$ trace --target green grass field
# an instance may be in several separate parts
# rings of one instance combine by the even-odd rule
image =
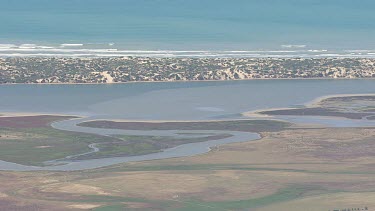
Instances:
[[[222,211],[231,210],[247,210],[251,208],[261,207],[266,205],[278,203],[295,199],[305,196],[314,191],[314,194],[318,193],[318,191],[323,192],[316,188],[308,186],[294,185],[281,189],[275,193],[267,196],[252,199],[235,201],[222,201],[212,202],[203,201],[198,199],[184,200],[156,201],[149,201],[140,199],[118,198],[111,198],[111,200],[106,199],[106,202],[111,201],[111,205],[100,207],[93,210],[96,211],[112,211],[131,210],[126,206],[126,202],[140,202],[148,204],[152,204],[153,210],[157,207],[163,207],[163,209],[178,211],[188,211],[192,210],[197,211],[207,211],[218,210]],[[102,199],[98,199],[99,201]]]
[[[26,116],[4,117],[0,117],[0,160],[27,165],[31,165],[42,166],[45,161],[60,159],[73,155],[70,159],[88,159],[108,157],[141,155],[160,151],[164,149],[174,147],[186,143],[199,142],[224,138],[231,136],[226,134],[212,135],[207,137],[186,139],[179,138],[152,136],[127,136],[123,135],[114,137],[57,130],[51,127],[50,123],[55,121],[73,118],[76,117],[68,116],[39,115],[41,116]],[[82,155],[81,154],[91,152],[90,144],[94,144],[101,151]],[[75,157],[74,155],[80,155]]]
[[[126,129],[129,130],[211,130],[234,131],[259,132],[270,131],[279,131],[293,125],[290,123],[282,121],[268,120],[238,120],[228,121],[188,122],[120,122],[101,120],[97,121],[92,121],[80,123],[79,126],[98,128]]]
[[[195,138],[180,138],[157,136],[139,136],[119,135],[115,136],[118,140],[111,142],[101,142],[96,145],[101,151],[95,153],[89,154],[75,158],[78,159],[99,158],[103,157],[126,156],[142,155],[147,154],[158,152],[164,149],[171,148],[180,145],[190,143],[202,142],[210,140],[216,140],[232,136],[228,134],[220,134],[218,135],[212,135],[207,137]]]
[[[0,160],[18,163],[28,165],[42,165],[44,161],[64,158],[69,155],[87,152],[91,150],[88,146],[89,144],[94,143],[111,142],[115,140],[114,138],[87,134],[62,131],[51,128],[0,128]]]

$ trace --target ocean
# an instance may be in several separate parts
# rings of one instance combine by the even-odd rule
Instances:
[[[307,56],[330,57],[344,56],[349,57],[375,57],[375,12],[375,1],[369,0],[237,0],[95,0],[0,0],[0,56],[148,56],[168,57],[173,56],[189,56],[266,57],[270,56],[279,57]]]

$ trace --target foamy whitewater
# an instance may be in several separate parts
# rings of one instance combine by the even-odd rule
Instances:
[[[294,57],[307,58],[337,57],[346,58],[375,58],[375,50],[337,50],[315,49],[310,49],[305,45],[281,45],[279,50],[233,50],[229,51],[205,50],[132,50],[117,48],[115,43],[102,44],[95,48],[92,48],[93,44],[73,43],[61,43],[63,44],[53,45],[22,44],[18,45],[14,44],[0,44],[0,57],[34,57],[38,56],[51,57],[124,57],[128,56],[143,57],[223,57],[264,58],[268,57],[285,58],[296,58]]]

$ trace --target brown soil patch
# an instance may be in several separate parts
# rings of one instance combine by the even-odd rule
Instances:
[[[71,118],[75,118],[72,116],[62,116],[44,115],[40,115],[38,116],[24,116],[4,117],[0,117],[0,127],[11,128],[35,128],[48,127],[50,123],[56,121]]]

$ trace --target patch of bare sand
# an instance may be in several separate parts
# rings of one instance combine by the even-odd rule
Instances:
[[[46,184],[51,183],[55,183],[60,181],[56,179],[45,179],[41,181],[42,183]]]
[[[215,171],[205,170],[203,171],[197,171],[193,173],[168,171],[160,172],[129,172],[118,174],[115,176],[108,176],[98,179],[88,179],[81,182],[85,184],[96,184],[104,190],[110,190],[118,195],[126,195],[127,197],[156,199],[167,200],[173,199],[176,195],[179,198],[185,198],[198,197],[207,201],[212,200],[217,201],[229,199],[248,199],[250,196],[256,198],[271,194],[281,187],[267,179],[260,181],[264,176],[241,171],[233,170],[223,170]]]
[[[106,80],[106,83],[113,83],[114,81],[113,77],[110,75],[108,71],[104,71],[100,73]]]
[[[24,138],[20,135],[14,134],[13,131],[12,133],[2,134],[0,132],[0,140],[18,140]]]
[[[74,204],[66,206],[69,208],[78,209],[83,209],[87,210],[88,209],[92,209],[102,206],[100,203],[100,205],[96,204]]]
[[[42,149],[47,148],[51,148],[53,146],[36,146],[33,148]]]
[[[218,176],[224,178],[232,179],[236,180],[240,179],[239,172],[235,171],[228,171],[223,170],[219,171],[215,171],[215,174],[213,175]]]
[[[4,193],[1,193],[0,191],[0,198],[4,198],[8,197],[8,195]]]
[[[165,172],[131,172],[129,173],[124,173],[119,176],[111,177],[106,177],[100,180],[96,179],[94,181],[85,181],[86,185],[87,182],[91,183],[100,184],[101,187],[106,190],[109,189],[118,192],[123,192],[131,195],[135,197],[142,196],[146,196],[152,198],[158,199],[165,198],[170,198],[176,194],[180,194],[192,192],[200,192],[207,182],[207,178],[203,175],[176,174]]]
[[[128,207],[126,208],[137,209],[141,209],[152,208],[152,205],[147,203],[137,202],[125,202],[127,203],[123,203]]]
[[[109,193],[104,191],[100,188],[99,187],[86,185],[80,184],[53,184],[55,185],[50,185],[42,189],[43,192],[55,192],[66,193],[85,194],[104,195],[109,195]]]

